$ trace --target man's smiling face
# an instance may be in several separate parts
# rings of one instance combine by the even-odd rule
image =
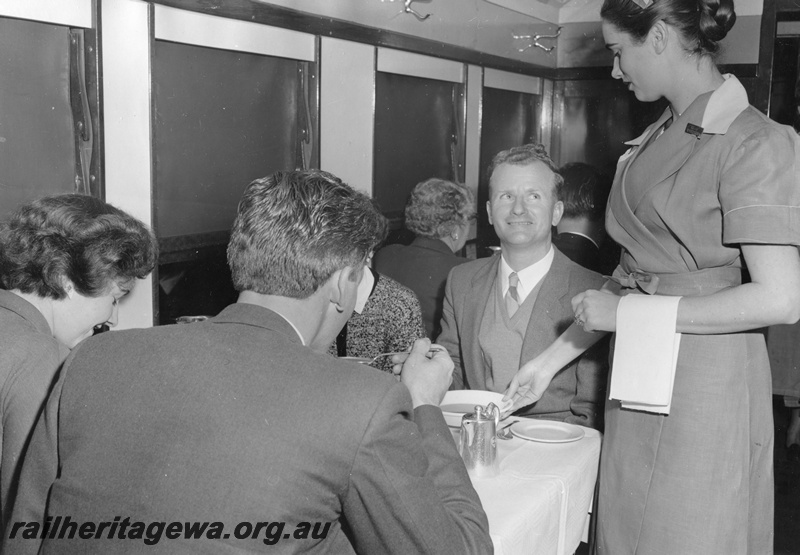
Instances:
[[[563,211],[563,203],[555,198],[555,175],[543,162],[534,161],[521,165],[504,163],[495,168],[490,179],[489,187],[490,199],[487,203],[488,217],[500,240],[503,251],[514,250],[539,251],[542,256],[549,251],[551,243],[551,228],[560,221]]]

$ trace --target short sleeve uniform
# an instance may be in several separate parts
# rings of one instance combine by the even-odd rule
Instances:
[[[598,539],[600,554],[642,553],[659,554],[690,553],[768,553],[772,551],[773,506],[771,378],[763,334],[758,330],[744,333],[712,335],[682,335],[670,415],[666,416],[621,409],[617,401],[607,401],[605,438],[601,464]],[[619,162],[607,214],[607,232],[624,248],[617,274],[625,277],[639,271],[659,276],[658,294],[690,296],[711,294],[747,280],[739,245],[743,243],[800,245],[800,142],[793,129],[774,123],[748,104],[745,91],[735,77],[728,76],[719,90],[702,95],[656,139],[670,115],[669,110],[638,139]],[[632,281],[624,293],[644,293]]]

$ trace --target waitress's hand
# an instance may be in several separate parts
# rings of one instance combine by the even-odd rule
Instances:
[[[554,375],[551,371],[547,370],[541,359],[543,357],[537,357],[523,365],[514,377],[505,392],[503,400],[504,402],[510,399],[513,403],[511,411],[512,412],[532,404],[538,401],[546,390],[550,383]]]
[[[572,301],[575,323],[588,332],[601,331],[612,332],[616,331],[616,312],[621,297],[609,291],[601,290],[588,290],[573,297]]]

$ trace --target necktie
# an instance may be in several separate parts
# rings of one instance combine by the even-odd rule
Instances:
[[[519,307],[520,305],[517,289],[519,281],[518,275],[513,271],[509,276],[509,287],[505,296],[505,302],[509,317],[512,317]]]

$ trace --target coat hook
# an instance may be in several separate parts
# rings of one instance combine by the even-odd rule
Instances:
[[[526,39],[531,41],[528,45],[522,48],[518,48],[518,52],[523,52],[528,49],[534,47],[539,48],[549,53],[557,47],[554,43],[550,48],[538,42],[541,39],[555,39],[560,35],[562,28],[559,26],[556,33],[551,35],[544,35],[540,34],[532,35],[518,35],[514,34],[512,35],[514,39]]]
[[[419,21],[423,21],[429,18],[431,14],[422,15],[411,7],[411,4],[418,0],[404,0],[404,7],[403,11],[406,13],[409,13],[415,16]]]

